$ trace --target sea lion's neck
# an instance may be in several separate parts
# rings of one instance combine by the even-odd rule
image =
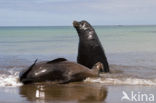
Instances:
[[[79,37],[79,42],[83,44],[88,44],[92,43],[97,42],[98,38],[96,35],[88,34],[90,35],[84,35]]]

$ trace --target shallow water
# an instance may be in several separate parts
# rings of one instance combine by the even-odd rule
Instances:
[[[133,93],[137,96],[135,97],[137,101],[134,100],[134,102],[140,101],[139,103],[155,103],[155,101],[149,101],[150,95],[156,95],[155,88],[156,87],[146,86],[122,86],[124,85],[118,86],[103,85],[96,83],[86,83],[80,82],[82,83],[72,83],[63,85],[59,85],[47,83],[45,83],[26,85],[14,88],[9,87],[5,88],[0,88],[0,102],[3,103],[133,103],[133,98],[132,101],[126,100],[121,100],[123,96],[123,92],[126,92],[129,97],[131,98],[131,93]],[[147,97],[139,98],[142,94],[146,94]]]
[[[45,94],[44,98],[36,98],[34,93],[37,91],[38,92],[36,85],[22,86],[22,84],[18,82],[18,75],[20,71],[32,64],[37,57],[39,61],[46,60],[51,60],[60,57],[64,57],[72,61],[76,61],[78,42],[78,37],[76,32],[73,27],[0,27],[0,88],[1,94],[0,102],[7,103],[17,103],[22,101],[24,103],[34,102],[37,103],[49,103],[53,102],[62,103],[69,102],[73,103],[95,101],[110,103],[119,103],[122,101],[117,97],[121,96],[123,90],[135,90],[140,92],[144,89],[148,89],[151,93],[155,94],[154,90],[156,85],[156,46],[155,48],[156,40],[156,26],[103,26],[99,27],[94,27],[103,45],[107,57],[110,65],[111,73],[109,74],[99,74],[102,76],[99,78],[87,78],[83,83],[75,84],[73,88],[69,85],[45,85]],[[105,95],[100,92],[101,88],[108,88],[103,90],[106,90],[108,95],[105,98],[101,97],[96,97],[98,94]],[[59,92],[66,92],[63,94],[57,94],[54,90],[57,88]],[[69,99],[71,91],[75,91],[74,92],[72,99]],[[21,88],[25,89],[26,94],[21,94]],[[95,95],[88,90],[95,89],[95,93],[98,93]],[[33,88],[30,94],[26,93]],[[6,101],[5,97],[11,98]],[[47,92],[51,90],[56,93]],[[113,96],[114,99],[109,99]],[[80,92],[77,91],[82,91],[82,95]],[[74,96],[75,95],[81,95],[79,96]]]

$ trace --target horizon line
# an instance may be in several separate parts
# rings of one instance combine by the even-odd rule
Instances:
[[[68,27],[72,27],[72,25],[24,25],[26,26],[22,25],[17,26],[15,25],[8,26],[10,25],[6,26],[0,26],[1,27],[66,27],[64,26]],[[116,24],[114,25],[91,25],[94,26],[156,26],[156,24],[136,24],[132,25],[130,24],[126,25],[122,25],[118,24],[120,25]]]

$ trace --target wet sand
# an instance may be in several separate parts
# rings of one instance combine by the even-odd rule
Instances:
[[[6,87],[0,88],[0,103],[132,103],[126,100],[122,101],[121,100],[122,96],[123,96],[122,92],[124,91],[129,95],[130,95],[132,91],[137,94],[138,94],[138,91],[141,94],[146,93],[147,95],[150,94],[154,94],[152,95],[156,96],[156,86],[127,86],[121,85],[123,86],[118,85],[114,86],[107,85],[103,85],[98,83],[91,83],[77,82],[79,83],[61,84],[62,85],[58,84],[45,83],[35,84],[25,85],[18,87]],[[156,102],[152,102],[150,103],[154,103]]]

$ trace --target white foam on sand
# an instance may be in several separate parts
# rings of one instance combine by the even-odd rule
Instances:
[[[125,79],[121,78],[87,78],[84,82],[100,83],[107,85],[145,85],[152,86],[156,86],[156,79],[146,79],[132,78],[123,78]]]
[[[88,78],[84,80],[84,82],[99,83],[106,85],[143,85],[152,86],[156,86],[156,79],[155,77],[152,79],[147,78],[147,79],[135,77],[135,75],[129,76],[128,76],[125,74],[121,75],[116,73],[117,74],[109,75],[103,75],[102,77],[98,78]],[[9,70],[4,69],[2,70],[5,70],[5,73],[0,73],[0,87],[17,87],[22,85],[23,84],[19,82],[19,72],[18,70],[22,70],[21,68],[17,70],[18,69],[16,68],[10,68]]]
[[[10,74],[0,74],[0,87],[15,87],[20,86],[23,84],[21,83],[20,83],[18,79],[19,77],[18,78],[19,72],[16,71],[16,72],[12,70],[9,71]]]

